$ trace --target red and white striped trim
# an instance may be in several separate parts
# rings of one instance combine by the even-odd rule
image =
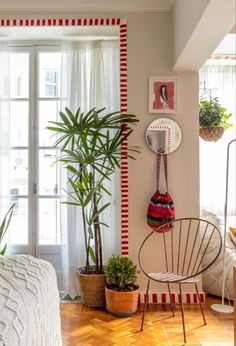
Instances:
[[[236,60],[236,55],[211,55],[210,58],[212,60]]]
[[[51,18],[44,19],[42,18],[38,19],[34,18],[30,19],[22,19],[16,18],[18,19],[0,19],[0,26],[56,26],[108,26],[106,25],[112,26],[110,25],[120,26],[124,24],[126,24],[126,19],[122,18],[83,18],[85,19],[77,18]]]
[[[124,18],[63,18],[46,18],[48,19],[36,18],[29,19],[21,18],[15,19],[0,19],[0,27],[15,27],[46,26],[108,26],[119,26],[120,36],[120,110],[123,114],[127,112],[127,20]],[[128,256],[129,254],[128,222],[128,162],[127,158],[122,158],[121,163],[121,256]],[[122,144],[121,153],[127,153],[128,140],[125,140]]]
[[[170,302],[169,294],[166,292],[161,292],[163,293],[158,292],[154,292],[150,293],[147,295],[143,292],[140,293],[139,301],[140,303],[144,303],[145,299],[149,304],[169,304]],[[183,292],[182,295],[183,303],[190,304],[197,304],[198,302],[198,298],[196,293],[194,292]],[[172,302],[177,304],[181,303],[181,297],[179,293],[174,291],[171,295]],[[199,293],[201,302],[205,302],[205,292],[201,292]]]
[[[128,160],[124,156],[121,160],[121,256],[129,256],[129,249],[128,226]],[[127,113],[127,22],[120,23],[120,109],[122,113]],[[121,150],[121,155],[127,153],[128,144],[128,140],[126,140],[122,143]],[[124,136],[126,133],[124,131]]]

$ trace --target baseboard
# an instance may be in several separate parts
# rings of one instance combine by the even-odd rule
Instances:
[[[152,292],[147,295],[143,292],[140,292],[139,302],[143,304],[145,300],[150,304],[169,304],[170,300],[168,292],[161,292],[163,293],[157,292]],[[195,304],[199,303],[198,300],[197,294],[194,292],[184,292],[182,293],[183,303],[190,304]],[[175,293],[171,293],[171,296],[172,302],[177,304],[181,303],[181,297],[179,293],[177,292],[173,292]],[[205,302],[205,292],[201,292],[199,293],[201,302]]]

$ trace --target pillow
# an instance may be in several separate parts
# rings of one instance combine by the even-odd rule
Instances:
[[[232,240],[236,247],[236,228],[232,227],[229,227],[229,232],[231,240]]]

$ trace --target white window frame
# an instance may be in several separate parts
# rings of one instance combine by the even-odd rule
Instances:
[[[11,247],[13,253],[26,253],[41,258],[45,255],[61,255],[61,245],[56,244],[54,245],[49,244],[41,245],[39,243],[39,222],[38,218],[39,202],[38,204],[39,198],[54,198],[59,199],[60,195],[38,195],[39,171],[39,151],[43,149],[48,150],[52,149],[52,147],[39,147],[39,130],[38,126],[39,112],[39,102],[52,100],[56,101],[60,101],[62,97],[39,97],[39,53],[44,52],[57,52],[61,51],[61,45],[56,42],[43,42],[43,46],[38,42],[22,42],[24,41],[11,44],[10,52],[15,53],[29,53],[29,93],[28,98],[11,98],[11,101],[28,101],[29,112],[28,135],[28,147],[12,147],[9,149],[28,149],[28,195],[17,195],[21,198],[28,198],[28,244],[24,245],[20,244],[12,244]]]

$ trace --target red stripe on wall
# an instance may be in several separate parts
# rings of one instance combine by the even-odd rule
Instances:
[[[164,293],[162,294],[161,295],[161,301],[162,303],[166,303],[166,294]]]
[[[152,295],[152,301],[153,303],[157,303],[158,301],[157,295],[158,294],[154,293]]]
[[[200,293],[200,300],[203,304],[205,301],[205,295],[202,293]]]

